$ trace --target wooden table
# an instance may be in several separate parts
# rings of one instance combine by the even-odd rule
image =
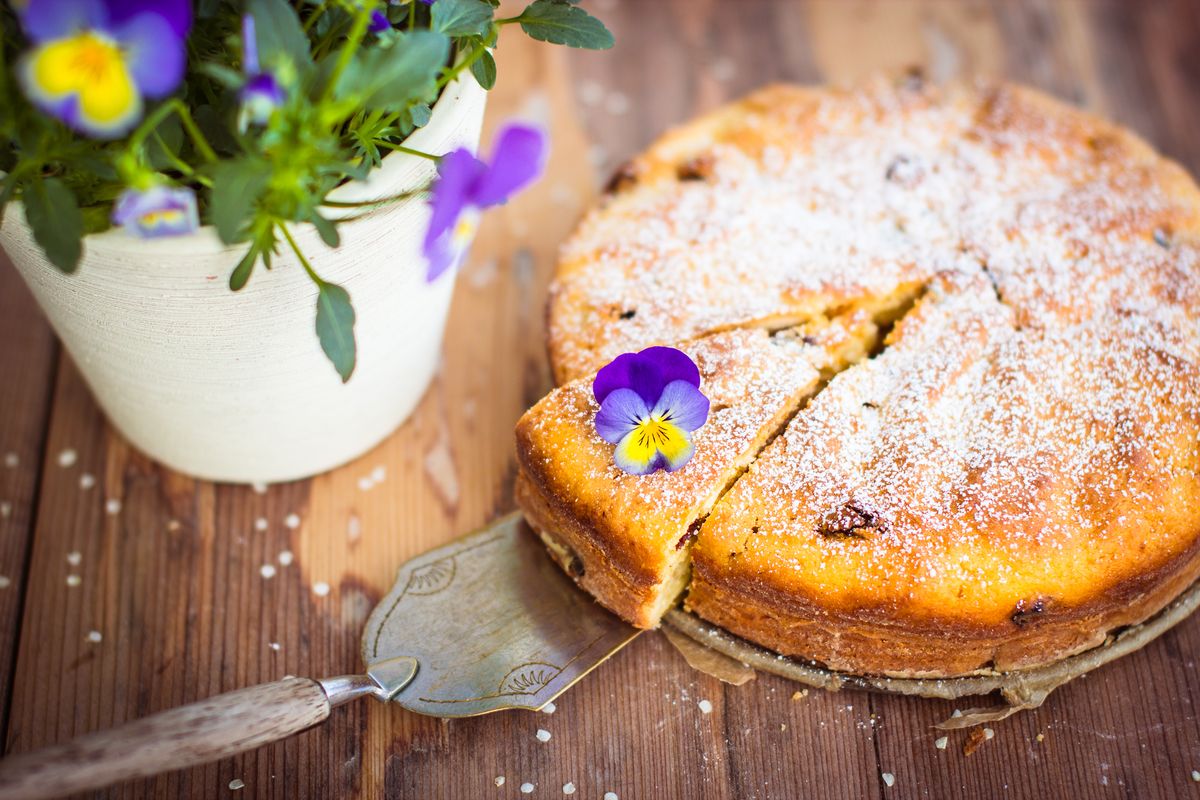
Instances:
[[[227,690],[292,674],[321,676],[357,670],[359,627],[403,560],[512,508],[513,423],[550,385],[543,349],[542,308],[556,248],[613,167],[670,125],[771,80],[849,81],[874,69],[922,64],[936,80],[983,73],[1025,81],[1122,121],[1196,172],[1200,166],[1200,6],[1186,2],[816,2],[596,1],[592,9],[610,23],[619,44],[610,54],[567,52],[506,33],[499,51],[501,77],[489,109],[489,129],[513,114],[548,123],[554,147],[548,173],[536,188],[488,218],[457,287],[441,374],[410,421],[374,451],[330,474],[265,490],[199,482],[162,468],[130,448],[107,424],[11,267],[0,267],[0,626],[0,718],[8,751],[19,752]],[[517,798],[522,782],[535,784],[534,797],[560,797],[572,782],[578,797],[665,798],[934,797],[1177,797],[1200,792],[1199,619],[1192,619],[1144,650],[1061,689],[1040,709],[994,725],[995,736],[967,758],[959,732],[939,751],[931,724],[951,714],[952,703],[848,692],[791,699],[796,686],[768,675],[736,689],[691,670],[661,634],[646,634],[561,699],[553,716],[513,713],[446,723],[368,702],[339,710],[325,726],[245,756],[108,790],[101,797],[312,797]]]

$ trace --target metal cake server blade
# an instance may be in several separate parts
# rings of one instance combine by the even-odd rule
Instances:
[[[365,674],[315,680],[293,677],[220,695],[34,752],[0,760],[0,800],[49,798],[219,759],[290,736],[323,721],[334,707],[364,696],[393,702],[416,713],[441,717],[465,717],[509,709],[539,710],[640,633],[597,604],[556,567],[516,512],[483,529],[411,559],[401,567],[394,587],[370,615],[362,640]]]

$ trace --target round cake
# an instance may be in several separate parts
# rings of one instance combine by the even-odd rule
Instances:
[[[1125,130],[1025,88],[1005,84],[935,88],[909,75],[841,90],[772,86],[668,134],[616,174],[603,200],[564,246],[549,302],[549,352],[559,386],[518,423],[518,501],[555,556],[596,599],[637,625],[652,626],[679,596],[691,612],[752,642],[841,671],[900,676],[947,676],[1039,666],[1101,644],[1112,631],[1152,616],[1200,575],[1200,191],[1186,172]],[[590,392],[592,374],[619,355],[663,343],[699,355],[703,383],[727,394],[695,435],[695,457],[682,470],[639,476],[621,473],[591,422],[599,407]]]

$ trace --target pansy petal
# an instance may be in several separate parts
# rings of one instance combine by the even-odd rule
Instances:
[[[607,396],[612,392],[620,388],[630,388],[630,374],[632,366],[638,357],[636,353],[626,353],[617,357],[598,371],[593,381],[593,393],[597,402],[602,404]]]
[[[109,20],[108,10],[105,3],[100,0],[32,0],[20,14],[21,25],[29,39],[36,43],[41,43],[54,39],[63,38],[87,29],[105,29]]]
[[[183,39],[176,34],[166,19],[151,13],[144,13],[131,18],[117,29],[114,34],[127,55],[127,64],[140,91],[146,96],[152,98],[161,98],[173,92],[182,80],[186,64],[186,51]]]
[[[431,215],[424,245],[428,248],[453,228],[459,216],[469,201],[469,192],[484,166],[467,150],[460,148],[445,155],[438,164],[438,176],[431,189],[430,198]]]
[[[617,444],[643,420],[649,415],[649,410],[640,396],[628,389],[617,389],[606,397],[595,417],[595,427],[601,438],[610,443]]]
[[[88,32],[35,47],[23,57],[18,67],[18,75],[25,93],[35,105],[79,131],[98,138],[111,138],[121,135],[134,125],[141,114],[142,102],[118,48],[109,40]],[[79,70],[76,65],[81,59],[93,66],[90,70]]]
[[[672,381],[683,380],[698,388],[701,382],[699,369],[694,361],[684,352],[676,348],[660,346],[655,346],[644,349],[638,353],[639,359],[653,366],[660,375],[664,386]]]
[[[652,473],[658,469],[661,458],[657,448],[652,443],[647,445],[647,439],[634,430],[623,437],[617,445],[614,454],[614,461],[619,468],[630,474],[641,475]]]
[[[695,431],[705,424],[707,420],[710,403],[708,398],[698,389],[687,381],[677,380],[668,384],[663,390],[658,402],[653,410],[652,415],[672,424],[685,431]]]
[[[243,73],[249,76],[257,75],[260,71],[255,20],[251,14],[243,14],[242,21]]]
[[[544,167],[545,137],[541,130],[526,125],[512,124],[501,130],[486,170],[473,193],[473,201],[482,208],[502,203],[539,176]]]
[[[108,0],[107,4],[111,17],[110,22],[116,28],[139,16],[150,14],[161,18],[173,31],[177,39],[185,39],[192,26],[192,0]]]
[[[664,469],[669,472],[675,471],[686,465],[693,455],[695,450],[691,437],[687,432],[675,425],[660,423],[660,434],[657,445]]]
[[[371,13],[368,30],[372,33],[378,34],[390,29],[391,25],[386,15],[378,9]]]

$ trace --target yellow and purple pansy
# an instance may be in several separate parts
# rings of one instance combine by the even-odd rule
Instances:
[[[490,160],[486,162],[477,158],[467,149],[461,148],[442,156],[438,163],[438,176],[433,183],[430,196],[431,217],[423,245],[423,252],[428,263],[427,280],[432,282],[447,270],[470,241],[476,229],[483,209],[503,203],[540,174],[544,166],[545,150],[545,136],[539,129],[519,124],[510,124],[500,131]]]
[[[142,238],[153,238],[186,234],[199,229],[199,219],[197,201],[194,193],[190,188],[158,185],[145,190],[127,189],[120,196],[114,206],[112,217],[114,223],[123,227],[129,232]]]
[[[19,14],[22,27],[32,46],[20,61],[19,74],[23,90],[35,105],[82,133],[97,138],[115,138],[127,132],[141,117],[145,99],[158,99],[172,93],[182,80],[186,63],[185,39],[191,24],[191,5],[185,0],[37,0],[24,5]]]
[[[700,372],[694,361],[680,350],[668,347],[651,347],[639,352],[621,355],[600,370],[593,381],[593,394],[601,407],[595,417],[595,427],[601,438],[616,446],[614,459],[617,466],[628,473],[642,475],[661,469],[672,471],[682,468],[694,454],[694,446],[691,434],[706,423],[709,410],[709,400],[700,390]]]

